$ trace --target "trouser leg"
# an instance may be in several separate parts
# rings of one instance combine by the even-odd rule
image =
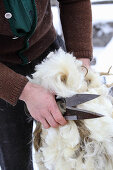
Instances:
[[[32,121],[30,121],[28,117],[24,112],[24,104],[22,101],[18,101],[17,105],[14,107],[2,100],[0,100],[0,159],[2,170],[33,170],[32,163],[32,154],[31,149],[32,145],[31,141],[32,139]]]

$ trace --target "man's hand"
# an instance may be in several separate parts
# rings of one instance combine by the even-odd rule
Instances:
[[[78,58],[78,60],[81,60],[83,64],[83,66],[85,66],[87,68],[91,67],[90,66],[90,59],[86,58]]]
[[[57,106],[54,95],[44,88],[38,85],[36,85],[32,83],[28,82],[24,88],[21,95],[19,99],[24,101],[26,104],[29,111],[31,115],[35,120],[39,121],[43,124],[44,128],[49,128],[50,126],[56,128],[60,125],[65,125],[67,123],[65,119],[63,117]]]

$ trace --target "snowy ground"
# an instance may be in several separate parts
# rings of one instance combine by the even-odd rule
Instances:
[[[96,56],[96,58],[97,62],[95,66],[92,66],[92,68],[93,68],[98,72],[108,72],[109,69],[112,65],[111,72],[113,75],[113,38],[112,38],[108,45],[104,48],[94,48],[94,56]],[[106,76],[106,82],[110,84],[113,83],[113,76]]]
[[[113,72],[113,37],[108,44],[104,47],[94,47],[94,57],[95,57],[97,62],[95,66],[93,66],[94,69],[99,72],[107,72],[110,67],[111,66],[112,66],[111,71],[112,74]],[[113,22],[113,4],[109,4],[105,5],[92,5],[92,10],[93,24],[104,23],[106,23]],[[107,83],[113,83],[113,76],[108,76],[106,77]],[[104,30],[103,30],[105,34],[108,34],[111,30],[111,28],[109,27],[104,27]]]

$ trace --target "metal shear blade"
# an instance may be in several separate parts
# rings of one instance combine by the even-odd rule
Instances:
[[[102,117],[104,116],[98,113],[93,112],[86,110],[84,110],[76,108],[70,107],[71,108],[66,108],[66,113],[63,115],[66,120],[78,120],[89,119]]]
[[[71,106],[76,106],[80,104],[82,104],[89,101],[94,99],[100,96],[101,95],[91,94],[77,94],[73,96],[68,98],[65,98],[66,104],[66,106],[73,107]]]
[[[91,94],[77,94],[71,97],[66,98],[62,98],[58,99],[63,104],[60,104],[64,106],[65,103],[65,107],[66,111],[64,115],[62,116],[64,116],[66,120],[76,120],[89,119],[102,117],[103,115],[101,114],[89,111],[76,108],[77,105],[82,104],[89,101],[94,99],[100,96],[101,95]]]

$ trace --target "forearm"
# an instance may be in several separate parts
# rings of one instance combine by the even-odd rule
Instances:
[[[18,74],[6,66],[4,64],[0,63],[0,98],[1,98],[6,101],[12,105],[16,105],[17,101],[18,101],[19,97],[20,96],[23,89],[27,83],[28,82],[27,78],[19,74]]]
[[[66,44],[67,51],[72,52],[73,52],[76,57],[79,58],[92,58],[92,18],[91,5],[90,0],[59,0],[60,6],[60,13],[63,30],[65,40]]]

